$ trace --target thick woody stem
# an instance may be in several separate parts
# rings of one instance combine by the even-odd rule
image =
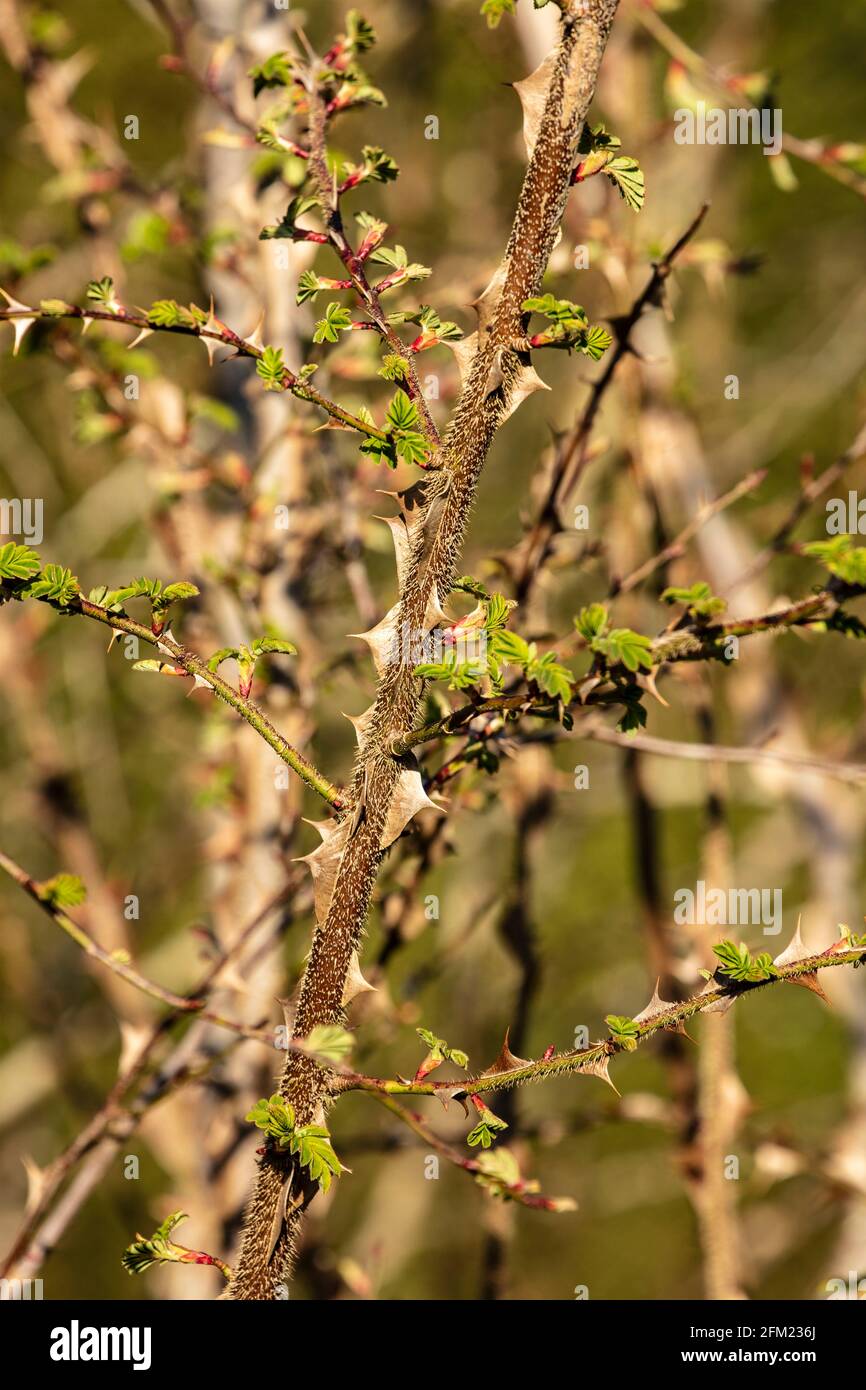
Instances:
[[[592,99],[618,0],[585,0],[564,10],[561,40],[552,63],[547,98],[503,261],[482,301],[484,309],[475,357],[442,448],[439,470],[431,474],[421,524],[401,594],[397,620],[398,630],[423,634],[430,600],[448,596],[481,471],[494,435],[513,405],[527,356],[511,345],[524,339],[523,301],[537,293],[564,211],[581,132]],[[391,752],[392,741],[416,719],[422,687],[410,665],[394,661],[385,667],[359,759],[352,791],[354,828],[343,852],[325,921],[317,927],[299,998],[295,1030],[301,1038],[315,1026],[339,1020],[347,975],[362,933],[382,853],[382,833],[404,763]],[[291,1270],[295,1235],[304,1208],[313,1194],[307,1184],[290,1203],[281,1225],[279,1209],[297,1183],[286,1185],[292,1174],[285,1160],[265,1155],[246,1219],[241,1249],[229,1298],[276,1300]],[[298,1124],[312,1123],[324,1113],[333,1080],[314,1060],[292,1052],[279,1088],[294,1106]]]

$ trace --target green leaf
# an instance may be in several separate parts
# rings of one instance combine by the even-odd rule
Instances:
[[[622,1016],[610,1015],[605,1017],[605,1022],[614,1040],[626,1050],[631,1051],[636,1050],[640,1033],[638,1025],[633,1019]]]
[[[297,647],[290,641],[273,636],[264,636],[252,642],[252,651],[257,657],[262,655],[279,654],[296,655],[298,651]]]
[[[565,349],[570,352],[575,349],[598,361],[613,341],[610,333],[598,326],[590,326],[584,307],[567,300],[559,300],[552,293],[528,299],[521,304],[524,311],[544,315],[550,322],[551,327],[531,337],[530,344],[532,348],[551,347]]]
[[[663,591],[660,597],[663,602],[670,604],[682,604],[697,618],[710,618],[724,611],[727,607],[727,601],[714,595],[708,583],[700,581],[688,588],[669,587]]]
[[[626,692],[624,699],[625,709],[617,725],[619,731],[628,734],[637,733],[640,729],[646,726],[647,720],[647,713],[640,699],[639,692]]]
[[[768,979],[778,976],[778,972],[775,966],[771,955],[765,951],[757,955],[753,961],[753,972],[752,977],[755,980]]]
[[[407,379],[409,371],[409,364],[407,359],[397,354],[387,354],[383,359],[382,365],[378,370],[378,376],[393,382],[402,382]]]
[[[492,29],[497,27],[504,15],[515,13],[515,0],[483,0],[480,13],[486,16],[488,27]]]
[[[42,571],[40,577],[29,584],[26,591],[27,596],[49,602],[58,607],[67,607],[80,592],[79,582],[69,569],[50,563]]]
[[[313,339],[314,343],[330,342],[334,343],[338,341],[341,333],[351,326],[351,312],[333,300],[327,307],[324,318],[316,323]]]
[[[843,535],[826,542],[814,542],[806,544],[803,548],[803,553],[819,560],[829,571],[844,582],[853,586],[866,586],[866,547],[852,547],[851,536]]]
[[[384,183],[396,180],[400,171],[396,162],[378,146],[365,146],[362,151],[363,163],[359,165],[345,164],[344,175],[353,184],[371,181]]]
[[[306,270],[299,276],[296,300],[298,305],[313,300],[327,286],[323,279],[311,270]]]
[[[291,56],[283,50],[273,54],[262,63],[250,69],[248,75],[253,81],[253,93],[257,97],[262,90],[278,87],[288,87],[292,83],[293,77]]]
[[[586,327],[588,322],[586,313],[582,306],[566,300],[558,300],[551,292],[542,296],[528,299],[521,304],[524,311],[539,313],[569,331],[575,331]]]
[[[511,665],[515,665],[525,669],[533,659],[533,650],[525,640],[517,634],[506,630],[495,633],[491,643],[493,654],[496,659]]]
[[[440,663],[422,663],[414,668],[414,674],[423,679],[432,680],[447,680],[451,689],[464,690],[476,685],[483,679],[488,670],[486,662],[480,660],[462,661],[458,659],[456,651],[452,647],[444,656]]]
[[[624,665],[628,671],[635,672],[641,667],[651,670],[653,663],[651,651],[652,645],[650,638],[626,628],[612,629],[606,637],[596,638],[591,644],[593,649],[606,657],[609,663]]]
[[[11,579],[28,580],[41,570],[41,560],[37,552],[24,545],[20,545],[10,541],[0,548],[0,579]]]
[[[99,280],[93,280],[87,283],[86,296],[89,300],[100,304],[114,312],[119,307],[114,294],[114,284],[112,279],[107,276]]]
[[[357,9],[351,9],[346,16],[346,37],[347,43],[352,52],[357,55],[370,49],[376,42],[376,34],[374,28],[360,13]]]
[[[600,360],[613,341],[612,335],[606,330],[596,325],[586,329],[582,339],[577,344],[578,350],[595,361]]]
[[[312,1180],[317,1181],[324,1192],[328,1191],[333,1177],[337,1177],[345,1170],[331,1145],[329,1131],[321,1125],[308,1125],[296,1129],[291,1137],[288,1145],[292,1153],[296,1154],[302,1167],[307,1169]]]
[[[387,422],[394,430],[414,430],[419,423],[418,410],[405,391],[399,390],[395,395],[389,405],[386,415]]]
[[[748,949],[742,941],[738,946],[728,939],[713,946],[713,951],[720,963],[719,970],[721,974],[735,981],[740,982],[752,980],[754,966]]]
[[[213,654],[208,660],[207,665],[208,670],[212,673],[216,673],[220,665],[226,660],[232,658],[237,659],[240,653],[238,647],[224,647]]]
[[[319,1058],[338,1064],[344,1061],[352,1052],[355,1040],[351,1033],[338,1025],[319,1025],[311,1030],[304,1040],[305,1047]]]
[[[591,643],[597,638],[602,636],[607,626],[608,614],[606,607],[598,602],[582,608],[579,614],[574,619],[574,624],[578,632],[587,642]]]
[[[392,272],[379,284],[379,288],[393,288],[411,281],[427,278],[432,272],[430,268],[418,263],[409,264],[406,250],[401,244],[392,249],[381,245],[370,256],[370,262],[391,266]]]
[[[62,909],[78,906],[85,901],[87,894],[86,886],[79,876],[67,873],[60,873],[37,884],[38,897],[43,901],[57,908]]]
[[[491,594],[481,582],[476,580],[470,575],[463,575],[452,584],[452,589],[468,593],[482,600],[490,600]]]
[[[141,1274],[155,1263],[172,1262],[186,1262],[189,1253],[185,1249],[174,1244],[171,1239],[171,1234],[175,1227],[187,1219],[187,1214],[181,1211],[177,1211],[168,1216],[149,1239],[139,1235],[123,1254],[121,1262],[130,1274]]]
[[[253,1124],[282,1147],[288,1145],[295,1131],[295,1114],[293,1106],[278,1093],[274,1093],[269,1099],[259,1099],[245,1117],[246,1122]]]
[[[259,234],[259,240],[278,239],[292,239],[297,229],[297,219],[309,211],[320,206],[318,197],[311,195],[301,195],[291,200],[284,214],[279,223],[264,227]],[[313,272],[304,272],[304,275],[309,275]],[[299,297],[298,303],[302,302]]]
[[[276,391],[284,390],[284,381],[286,369],[283,359],[282,348],[266,346],[263,351],[262,356],[256,361],[256,372],[264,384],[265,390]]]
[[[484,624],[486,631],[490,634],[501,631],[504,627],[512,611],[517,605],[516,601],[508,599],[497,593],[485,597],[485,619]]]
[[[401,244],[392,249],[383,245],[373,251],[369,258],[371,263],[384,264],[396,269],[401,269],[406,267],[408,263],[408,258],[406,250]]]
[[[391,435],[382,440],[374,437],[365,439],[360,448],[360,452],[375,459],[377,463],[383,463],[394,470],[397,466],[396,442]]]
[[[438,1065],[442,1060],[448,1060],[464,1070],[468,1067],[469,1056],[465,1051],[451,1047],[444,1039],[438,1037],[430,1030],[419,1027],[415,1030],[428,1049],[428,1057]]]
[[[180,326],[193,326],[195,322],[194,316],[175,301],[170,299],[154,301],[147,313],[148,322],[158,327],[170,328]]]
[[[547,693],[566,702],[570,701],[572,696],[573,673],[556,661],[555,652],[546,652],[542,657],[530,662],[526,670],[527,677]]]
[[[160,607],[166,607],[175,601],[184,600],[198,596],[200,591],[196,585],[187,581],[177,581],[166,586],[158,597],[158,603]]]
[[[604,169],[604,173],[611,181],[630,208],[637,212],[643,207],[645,196],[645,177],[637,161],[630,157],[619,155],[610,160]]]
[[[417,431],[400,431],[395,436],[395,446],[397,454],[408,464],[420,466],[425,463],[430,454],[430,446],[424,435]]]
[[[483,1149],[489,1149],[495,1141],[496,1136],[508,1128],[508,1124],[484,1106],[480,1113],[481,1117],[476,1125],[467,1136],[467,1142],[470,1147],[476,1147],[480,1145]]]

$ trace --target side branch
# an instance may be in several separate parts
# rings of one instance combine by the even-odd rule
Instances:
[[[44,892],[44,887],[6,854],[0,850],[0,869],[18,884],[86,955],[108,969],[127,984],[179,1014],[190,1014],[248,1039],[253,1039],[274,1047],[274,1029],[256,1028],[228,1018],[207,1008],[205,999],[193,995],[181,996],[145,976],[121,953],[108,951],[101,947],[85,929],[71,918]]]
[[[613,1055],[631,1050],[661,1031],[677,1031],[692,1017],[704,1012],[723,1012],[741,997],[781,983],[799,983],[819,970],[842,965],[862,966],[866,960],[866,945],[847,946],[844,939],[825,952],[809,955],[791,963],[778,965],[774,974],[763,980],[740,984],[724,979],[718,971],[702,992],[678,1003],[664,1004],[647,1018],[634,1020],[636,1031],[627,1044],[611,1037],[595,1043],[584,1049],[564,1052],[504,1070],[485,1073],[458,1081],[427,1080],[419,1082],[377,1078],[353,1074],[336,1076],[333,1081],[334,1091],[362,1090],[388,1095],[429,1095],[451,1100],[471,1095],[503,1090],[526,1082],[601,1069]]]
[[[85,329],[91,319],[140,329],[136,343],[143,337],[158,332],[197,338],[204,342],[211,360],[214,344],[232,348],[234,357],[245,357],[257,361],[264,357],[264,349],[251,339],[245,339],[211,315],[201,323],[167,324],[155,323],[146,313],[131,311],[122,305],[112,310],[89,305],[85,307],[48,300],[38,307],[22,306],[10,300],[13,307],[0,308],[0,321],[11,322],[16,332],[15,352],[28,327],[35,321],[58,321],[64,319],[76,319],[84,322]],[[344,427],[353,429],[367,437],[382,440],[386,438],[384,432],[324,396],[300,376],[284,367],[278,388],[319,408]]]
[[[325,777],[307,758],[278,732],[255,702],[243,695],[215,672],[211,671],[205,661],[189,651],[174,639],[168,631],[156,636],[149,628],[121,613],[110,611],[78,594],[59,610],[63,615],[81,614],[111,629],[113,634],[131,635],[159,650],[177,670],[194,678],[196,687],[207,688],[235,710],[273,749],[282,760],[313,790],[338,811],[346,804],[342,792]]]

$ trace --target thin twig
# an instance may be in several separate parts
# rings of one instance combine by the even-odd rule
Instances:
[[[699,743],[687,743],[638,733],[626,734],[602,726],[580,725],[578,737],[651,754],[692,761],[743,764],[765,763],[791,767],[806,773],[814,773],[840,781],[857,785],[866,782],[866,764],[842,764],[817,757],[792,754],[766,748],[740,747]]]
[[[463,1079],[411,1081],[373,1077],[356,1074],[335,1076],[332,1089],[336,1093],[353,1090],[369,1091],[391,1095],[416,1095],[439,1096],[446,1100],[503,1090],[522,1083],[570,1074],[591,1074],[613,1056],[632,1049],[611,1037],[582,1049],[563,1052],[504,1070],[494,1070]],[[866,961],[866,946],[848,947],[842,940],[827,951],[810,955],[794,962],[777,966],[775,974],[756,982],[738,984],[715,975],[702,992],[683,1001],[661,1006],[652,1016],[636,1024],[635,1045],[664,1030],[675,1028],[701,1013],[727,1007],[737,999],[774,985],[796,981],[821,969],[844,965],[858,965]]]

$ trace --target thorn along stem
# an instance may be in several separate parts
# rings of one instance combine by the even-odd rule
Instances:
[[[69,303],[61,312],[55,309],[49,312],[38,307],[17,309],[0,308],[0,322],[7,321],[13,324],[19,320],[57,321],[63,319],[94,320],[124,325],[156,333],[165,333],[196,338],[231,348],[236,356],[260,360],[265,351],[224,325],[192,324],[163,325],[152,322],[146,314],[132,312],[121,306],[115,311],[89,305],[84,308]],[[282,389],[322,410],[340,424],[369,437],[386,438],[382,431],[329,399],[287,368],[282,376]]]
[[[562,221],[580,136],[589,110],[619,0],[591,0],[588,10],[564,15],[537,137],[522,186],[504,256],[482,300],[476,350],[417,516],[419,542],[401,579],[396,621],[411,631],[429,631],[428,614],[450,590],[483,467],[497,431],[525,396],[529,366],[511,345],[524,334],[524,302],[538,292]],[[298,998],[294,1032],[299,1036],[340,1018],[345,982],[364,927],[383,852],[388,817],[408,773],[390,751],[395,736],[416,724],[423,687],[409,664],[383,669],[350,794],[359,816],[341,852],[318,924]],[[240,1300],[272,1300],[291,1267],[300,1211],[281,1208],[285,1174],[277,1164],[263,1160],[248,1211],[230,1297]],[[308,1060],[290,1054],[279,1088],[304,1123],[313,1123],[328,1094],[332,1075]],[[311,133],[311,166],[323,197],[328,180],[320,135]],[[340,230],[336,197],[330,203],[329,227]],[[317,106],[310,104],[314,124]]]
[[[579,1050],[573,1050],[538,1059],[513,1068],[455,1080],[404,1081],[353,1074],[335,1077],[333,1091],[361,1090],[388,1095],[444,1095],[449,1098],[502,1090],[527,1082],[568,1074],[580,1074],[604,1059],[633,1049],[611,1037]],[[637,1031],[631,1041],[638,1045],[662,1030],[674,1030],[694,1016],[768,987],[787,982],[796,982],[801,977],[829,967],[866,964],[866,946],[838,949],[835,945],[830,950],[806,956],[799,960],[777,966],[775,974],[761,981],[738,983],[714,976],[715,986],[680,1002],[667,1005],[648,1018],[635,1022]]]
[[[653,665],[719,658],[722,645],[729,637],[745,637],[822,622],[832,617],[840,604],[839,593],[832,586],[783,608],[751,618],[685,627],[660,635],[652,645]],[[469,722],[477,715],[494,712],[524,714],[548,712],[556,705],[548,694],[533,695],[525,690],[518,693],[498,695],[463,706],[440,719],[406,732],[391,741],[391,754],[399,757],[421,744],[439,738],[462,733]],[[593,677],[584,677],[574,682],[567,708],[574,702],[580,706],[622,703],[615,689],[600,688]],[[863,592],[863,586],[846,585],[846,597],[856,596]],[[846,777],[844,768],[835,768],[831,775]],[[849,780],[859,780],[856,770]],[[741,761],[749,761],[748,753]]]

